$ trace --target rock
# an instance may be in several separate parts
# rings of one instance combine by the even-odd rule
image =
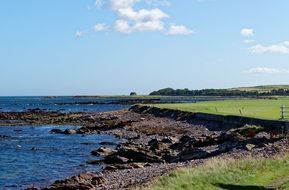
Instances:
[[[79,175],[79,178],[83,180],[90,180],[95,177],[96,177],[98,176],[94,173],[88,172],[87,173],[83,173]]]
[[[162,163],[163,161],[160,156],[158,156],[153,152],[147,149],[140,147],[137,146],[133,144],[128,144],[121,146],[115,154],[120,156],[123,157],[127,158],[132,162],[143,162],[158,163]]]
[[[69,135],[75,134],[78,132],[76,130],[72,129],[66,129],[64,132],[64,134]]]
[[[265,132],[260,132],[254,136],[255,139],[259,139],[270,140],[271,138],[270,134],[269,134]]]
[[[104,162],[102,161],[104,160],[90,160],[86,161],[87,164],[94,165],[98,165]]]
[[[130,165],[134,168],[144,168],[145,164],[146,163],[133,163]]]
[[[118,145],[116,143],[112,142],[101,142],[98,144],[103,145]]]
[[[96,144],[96,142],[83,142],[79,144],[88,145]]]
[[[177,143],[178,141],[178,139],[174,137],[166,137],[162,139],[161,142],[171,144]]]
[[[55,134],[64,134],[64,132],[62,130],[58,129],[52,129],[50,132],[50,133]]]
[[[245,145],[246,149],[246,150],[250,151],[256,146],[253,144],[247,144]]]
[[[106,157],[105,158],[105,163],[110,164],[124,164],[129,162],[129,159],[128,158],[117,155],[111,155]]]
[[[156,139],[152,139],[152,140],[148,142],[148,146],[150,146],[150,150],[156,151],[157,150],[161,150],[170,148],[168,147],[170,146],[166,143],[161,142]]]
[[[0,135],[0,139],[1,138],[5,139],[3,138],[9,138],[9,136],[5,135]]]
[[[112,149],[104,147],[100,147],[99,149],[92,151],[91,152],[92,155],[97,156],[108,156],[114,153],[115,151]]]
[[[32,151],[36,151],[38,149],[36,147],[32,147],[31,149]]]
[[[94,185],[104,184],[108,181],[103,177],[99,176],[95,177],[94,176],[91,180],[91,184]]]
[[[191,149],[188,149],[182,152],[178,155],[180,161],[186,161],[196,159],[208,158],[207,157],[211,154],[203,150],[195,148],[196,149],[189,150]]]

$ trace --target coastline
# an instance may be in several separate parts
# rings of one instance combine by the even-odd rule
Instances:
[[[288,143],[281,134],[275,132],[273,137],[270,130],[259,129],[254,131],[254,135],[239,127],[220,126],[216,123],[202,120],[186,121],[165,117],[156,117],[155,115],[142,112],[136,113],[133,109],[120,111],[97,113],[76,113],[72,114],[66,113],[51,112],[47,113],[40,110],[33,110],[28,112],[16,113],[0,113],[0,125],[27,125],[52,124],[63,125],[65,124],[83,126],[74,133],[83,134],[89,134],[93,133],[114,135],[126,141],[114,150],[104,148],[96,150],[91,150],[96,154],[104,156],[104,160],[100,163],[104,165],[104,170],[99,173],[88,172],[68,179],[57,181],[48,188],[42,188],[47,190],[72,189],[120,189],[141,188],[154,179],[167,174],[174,169],[180,167],[193,166],[201,164],[206,160],[215,157],[224,157],[243,158],[248,156],[259,157],[269,157],[275,154],[287,151]],[[101,164],[96,160],[88,160],[87,163],[92,164]],[[40,189],[35,186],[28,189]]]

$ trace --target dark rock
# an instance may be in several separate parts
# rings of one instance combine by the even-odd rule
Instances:
[[[116,143],[112,142],[101,142],[98,144],[103,145],[118,145]]]
[[[94,165],[98,165],[104,162],[102,161],[104,160],[90,160],[86,161],[87,164]]]
[[[83,142],[79,144],[88,145],[97,144],[95,142]]]
[[[36,147],[32,147],[31,149],[32,151],[36,151],[38,149]]]
[[[155,139],[154,139],[148,142],[149,147],[150,145],[150,150],[156,151],[159,150],[168,149],[169,147],[169,145],[167,143],[161,142]]]
[[[105,163],[110,164],[124,164],[129,162],[129,159],[128,158],[117,155],[111,155],[106,157],[105,158]]]
[[[125,145],[127,146],[123,146],[117,151],[116,155],[127,158],[132,162],[145,162],[158,163],[162,163],[163,161],[160,156],[155,155],[154,153],[150,151],[143,148],[137,147],[133,145]]]
[[[52,129],[50,132],[50,133],[55,134],[64,134],[64,131],[63,131],[59,129]]]

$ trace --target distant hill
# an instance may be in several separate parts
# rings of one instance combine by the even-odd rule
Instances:
[[[157,91],[152,92],[148,95],[167,96],[268,96],[272,95],[289,96],[289,85],[262,85],[264,86],[244,87],[235,88],[223,89],[205,89],[199,90],[179,89],[167,88],[161,89]]]
[[[267,92],[272,92],[270,91],[275,90],[284,89],[289,90],[289,85],[261,85],[261,86],[245,87],[231,88],[227,90],[237,90],[250,92],[255,91],[262,92],[260,93]]]

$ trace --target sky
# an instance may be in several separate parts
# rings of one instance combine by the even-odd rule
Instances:
[[[167,87],[196,89],[211,88],[222,88],[271,84],[289,84],[289,23],[288,0],[140,0],[1,0],[0,8],[0,96],[57,95],[126,95],[133,91],[139,94],[146,94],[152,91]]]

